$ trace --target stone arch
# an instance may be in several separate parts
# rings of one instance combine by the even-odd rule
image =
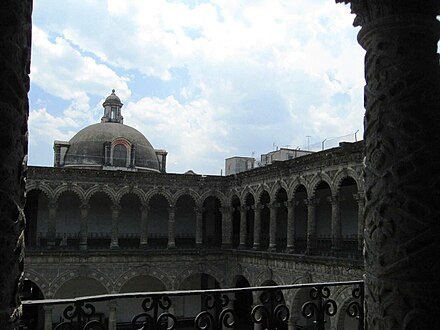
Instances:
[[[342,181],[348,177],[352,179],[356,182],[357,189],[358,191],[362,191],[362,178],[360,178],[354,169],[350,168],[344,168],[339,171],[336,174],[333,180],[333,184],[334,188],[333,190],[335,194],[338,194]]]
[[[259,273],[256,277],[254,283],[252,283],[252,286],[262,286],[264,282],[271,281],[276,282],[278,286],[279,285],[284,285],[286,284],[283,278],[278,274],[274,272],[271,268],[267,267],[267,268]]]
[[[190,266],[185,269],[178,274],[174,280],[173,285],[173,290],[178,290],[181,286],[185,279],[186,279],[192,275],[199,274],[203,273],[211,276],[216,279],[219,284],[221,288],[226,286],[227,283],[224,276],[222,275],[222,271],[218,267],[211,265],[203,263],[199,263],[198,265]]]
[[[90,202],[90,198],[95,194],[101,192],[107,195],[113,204],[117,204],[114,190],[109,187],[106,185],[94,185],[94,186],[87,190],[85,196],[84,200],[85,204]]]
[[[284,189],[288,194],[289,188],[287,184],[284,180],[277,180],[272,186],[271,191],[270,189],[269,193],[271,200],[275,200],[277,195],[280,190],[280,189]]]
[[[44,183],[37,182],[33,181],[29,181],[26,185],[26,193],[30,193],[31,191],[38,190],[45,194],[48,199],[49,200],[50,200],[54,199],[54,195],[53,191],[51,187]]]
[[[200,200],[200,204],[203,204],[205,200],[209,197],[216,197],[220,202],[220,207],[224,205],[227,205],[227,197],[221,191],[215,190],[208,190],[210,191],[205,191],[200,197],[199,202]]]
[[[333,317],[334,321],[334,325],[331,329],[353,329],[358,328],[358,320],[352,318],[347,315],[347,308],[349,307],[350,303],[355,301],[351,294],[351,287],[347,287],[340,291],[339,294],[333,299],[336,301],[338,308],[336,315]]]
[[[173,196],[172,194],[172,201],[174,205],[175,205],[180,197],[186,195],[190,196],[193,200],[196,206],[200,206],[197,204],[200,199],[200,197],[198,193],[193,189],[189,188],[179,189]]]
[[[303,186],[305,189],[308,197],[309,195],[309,191],[308,186],[309,186],[306,180],[302,177],[298,177],[290,183],[290,184],[287,191],[290,198],[293,199],[295,198],[295,195],[299,187]]]
[[[82,188],[76,184],[64,183],[63,184],[56,188],[54,192],[54,202],[58,202],[60,195],[66,192],[72,192],[77,195],[80,201],[84,201],[86,193],[83,188]]]
[[[246,186],[239,195],[240,197],[241,204],[244,204],[246,199],[248,195],[252,195],[252,196],[255,200],[255,192],[251,187],[247,186]]]
[[[117,191],[115,196],[115,200],[116,204],[120,205],[121,200],[126,194],[130,194],[130,193],[135,195],[138,197],[141,204],[145,202],[145,194],[143,190],[137,187],[128,186],[124,186],[124,187]]]
[[[321,182],[323,182],[327,183],[330,188],[331,194],[332,195],[334,195],[334,193],[332,181],[329,176],[325,173],[317,173],[313,178],[310,183],[310,192],[311,192],[309,196],[312,198],[315,197],[316,190],[318,186]]]
[[[266,192],[269,196],[270,198],[270,192],[271,190],[269,186],[265,183],[263,183],[263,184],[259,186],[257,190],[255,195],[256,197],[256,201],[259,203],[261,203],[261,197],[264,192]]]
[[[205,198],[203,202],[202,225],[202,240],[204,245],[208,245],[218,247],[220,247],[222,243],[222,222],[223,216],[221,212],[221,201],[216,195],[211,195]]]
[[[141,265],[141,267],[132,267],[119,276],[115,282],[115,286],[114,288],[115,292],[120,292],[121,289],[127,282],[136,277],[143,276],[151,276],[157,279],[163,283],[166,290],[173,290],[173,283],[168,274],[162,271],[156,267],[152,267],[149,265]]]
[[[23,278],[31,281],[37,285],[42,293],[45,299],[47,299],[52,298],[50,292],[49,287],[50,289],[50,284],[44,274],[40,274],[35,271],[31,269],[24,271],[24,276]]]
[[[183,193],[178,195],[178,197],[174,199],[175,211],[175,243],[177,247],[193,248],[196,244],[197,220],[197,216],[204,213],[201,212],[202,209],[197,207],[196,198],[190,194]]]
[[[167,200],[168,204],[168,206],[174,206],[173,201],[173,199],[171,193],[166,190],[162,188],[157,188],[150,190],[145,196],[145,202],[148,206],[150,204],[151,198],[152,198],[156,195],[162,196],[163,197]]]

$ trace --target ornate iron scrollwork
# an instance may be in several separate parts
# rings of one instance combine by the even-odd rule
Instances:
[[[199,330],[218,329],[222,329],[223,327],[230,328],[234,327],[235,321],[235,315],[233,309],[227,307],[230,301],[229,296],[226,294],[218,295],[220,294],[208,294],[204,299],[204,303],[205,311],[200,312],[196,317],[194,321],[195,328]],[[215,317],[216,313],[218,314],[218,317]],[[218,313],[219,309],[222,312]]]
[[[70,305],[65,308],[63,312],[63,317],[67,320],[62,322],[55,327],[55,330],[74,330],[78,329],[85,330],[106,329],[105,325],[104,325],[98,320],[89,320],[95,315],[96,311],[94,306],[89,303],[77,302],[73,305],[74,306]]]
[[[364,302],[364,284],[360,282],[359,287],[354,287],[352,290],[352,297],[355,299],[351,302],[350,302],[346,310],[348,316],[354,318],[358,319],[358,330],[364,330],[364,312],[363,308]]]
[[[258,324],[262,324],[268,329],[276,329],[276,323],[287,323],[289,318],[290,314],[289,310],[285,304],[283,296],[280,290],[268,291],[263,291],[260,295],[260,300],[261,304],[254,306],[251,312],[251,318],[254,323]]]
[[[139,330],[154,330],[165,329],[170,330],[175,328],[177,320],[175,316],[166,311],[171,307],[172,303],[171,299],[167,296],[158,296],[148,297],[143,300],[142,305],[144,312],[134,316],[131,323],[132,325],[132,329]],[[159,315],[159,309],[165,310]]]
[[[337,312],[337,304],[333,299],[329,299],[331,293],[329,288],[323,285],[319,285],[312,288],[310,291],[309,295],[312,300],[305,303],[302,307],[302,315],[306,318],[310,319],[316,315],[314,322],[316,325],[317,330],[324,330],[326,321],[325,320],[325,315],[334,316]]]

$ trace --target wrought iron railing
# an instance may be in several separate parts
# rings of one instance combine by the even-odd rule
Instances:
[[[122,329],[124,325],[115,323],[115,315],[109,318],[102,317],[102,312],[97,316],[95,305],[104,302],[110,303],[128,299],[135,299],[139,302],[138,311],[131,311],[132,316],[131,321],[125,324],[127,329],[244,329],[254,329],[254,325],[260,325],[259,329],[287,329],[287,325],[294,323],[297,329],[311,329],[324,330],[329,329],[329,323],[336,324],[336,328],[344,328],[341,318],[347,317],[353,326],[349,329],[364,329],[364,315],[363,311],[364,299],[364,281],[348,281],[342,282],[318,283],[221,289],[162,292],[142,292],[102,295],[69,299],[30,300],[22,302],[24,313],[21,321],[24,326],[32,321],[32,315],[27,314],[25,310],[35,310],[35,307],[45,307],[45,310],[50,310],[55,306],[63,306],[62,316],[53,318],[60,321],[50,324],[55,330]],[[176,313],[176,307],[183,297],[197,297],[200,303],[200,310],[191,317],[184,317]],[[233,305],[233,300],[246,294],[250,295],[252,303],[247,310],[242,303]],[[286,301],[287,296],[293,299],[295,306],[290,306]],[[338,320],[334,319],[338,314]],[[296,294],[301,291],[301,295]]]

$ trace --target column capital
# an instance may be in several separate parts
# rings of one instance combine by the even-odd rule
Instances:
[[[358,192],[353,194],[353,198],[359,203],[360,202],[364,202],[365,195],[364,192]]]
[[[221,208],[220,206],[220,211],[222,214],[226,214],[232,211],[232,207],[228,206],[222,206]]]
[[[319,204],[320,200],[319,198],[311,197],[313,198],[305,199],[304,200],[304,204],[307,206],[314,206],[318,204]]]
[[[326,198],[332,205],[337,204],[343,199],[341,197],[336,195],[331,195],[333,196],[329,196]]]
[[[58,206],[58,201],[56,200],[50,200],[48,203],[48,207],[51,208],[55,208],[55,210]]]
[[[202,213],[206,210],[204,209],[206,208],[197,206],[195,208],[194,206],[194,211],[197,213]]]
[[[278,202],[275,202],[268,204],[268,207],[271,209],[276,209],[280,207],[280,203]]]
[[[293,199],[289,200],[285,202],[284,201],[284,206],[289,207],[294,207],[298,205],[299,203],[299,201],[294,200],[296,199]]]
[[[121,206],[118,204],[114,204],[111,206],[111,210],[114,212],[120,211],[121,210]]]
[[[86,202],[85,202],[81,204],[80,207],[81,210],[88,210],[90,208],[90,204],[89,204]]]
[[[142,203],[140,207],[140,210],[143,211],[149,211],[150,207],[149,204]]]

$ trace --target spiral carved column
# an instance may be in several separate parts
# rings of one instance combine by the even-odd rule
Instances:
[[[435,16],[440,14],[440,0],[417,1],[367,0],[337,1],[350,2],[352,10],[356,15],[355,24],[362,27],[357,39],[366,51],[365,64],[365,142],[366,148],[365,189],[365,250],[366,322],[369,329],[438,329],[440,283],[438,279],[440,272],[440,171],[440,72],[437,48],[440,32],[440,25]]]

